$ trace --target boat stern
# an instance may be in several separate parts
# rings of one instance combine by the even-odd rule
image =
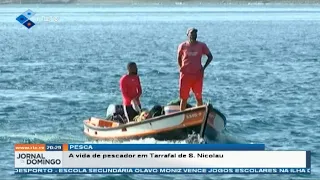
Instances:
[[[83,121],[84,128],[84,132],[87,136],[91,136],[92,137],[97,136],[98,131],[95,129],[100,128],[109,128],[118,127],[119,125],[119,123],[108,120],[97,118],[92,117],[88,119]]]

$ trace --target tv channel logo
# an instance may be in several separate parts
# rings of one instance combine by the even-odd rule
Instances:
[[[29,29],[35,25],[36,24],[29,19],[34,16],[36,13],[32,11],[29,9],[16,18],[17,21]]]

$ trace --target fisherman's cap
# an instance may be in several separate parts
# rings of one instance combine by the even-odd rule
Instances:
[[[198,31],[196,28],[190,27],[192,28],[188,28],[187,31],[187,35],[192,32],[195,31],[196,34]]]

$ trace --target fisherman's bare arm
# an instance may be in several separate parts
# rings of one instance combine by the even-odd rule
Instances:
[[[182,47],[183,46],[179,45],[177,53],[177,59],[179,67],[180,70],[182,66]]]
[[[203,68],[203,70],[205,70],[209,64],[210,64],[213,59],[213,56],[211,52],[205,43],[204,45],[203,43],[203,55],[204,53],[207,57],[208,58]]]

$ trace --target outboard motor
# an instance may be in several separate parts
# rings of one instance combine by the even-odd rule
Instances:
[[[116,111],[116,105],[112,104],[111,103],[108,107],[106,112],[106,116],[107,118],[113,116]]]
[[[123,106],[121,105],[110,104],[107,109],[106,116],[107,119],[110,120],[123,124],[127,122],[124,112]]]

